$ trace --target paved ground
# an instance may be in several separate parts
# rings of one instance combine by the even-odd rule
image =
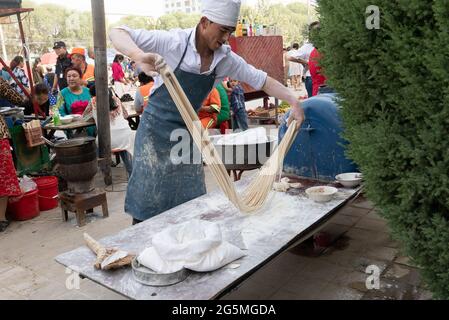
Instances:
[[[334,245],[323,251],[311,250],[313,243],[299,246],[284,253],[254,274],[239,287],[223,299],[428,299],[432,296],[422,288],[418,270],[409,264],[406,257],[401,256],[397,243],[391,239],[386,222],[378,216],[371,204],[362,197],[341,209],[325,228],[326,232],[336,239]],[[130,218],[123,212],[124,184],[115,184],[114,189],[118,192],[108,192],[108,202],[110,210],[110,217],[103,220],[99,209],[94,213],[85,227],[77,228],[73,214],[68,222],[62,222],[59,209],[45,212],[33,220],[22,222],[13,222],[5,233],[0,234],[0,299],[122,299],[124,298],[88,280],[80,280],[80,289],[68,290],[66,284],[73,287],[73,280],[63,267],[52,260],[57,255],[83,245],[82,233],[87,232],[97,239],[117,232],[130,224]],[[365,272],[368,265],[376,265],[381,273],[380,290],[367,290],[365,283],[368,276]],[[123,168],[113,168],[114,181],[123,181],[125,172]],[[207,172],[207,185],[209,190],[217,187]]]

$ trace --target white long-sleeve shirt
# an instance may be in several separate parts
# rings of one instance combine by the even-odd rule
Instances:
[[[306,43],[301,47],[297,50],[296,50],[294,55],[291,56],[293,57],[302,59],[306,61],[310,61],[309,60],[311,53],[314,49],[314,45],[308,42],[309,43]],[[307,66],[305,76],[307,77],[311,77],[311,74],[309,69]]]
[[[196,49],[195,40],[195,28],[187,29],[175,29],[168,31],[162,31],[156,30],[152,31],[144,30],[134,30],[122,25],[122,27],[118,27],[128,32],[133,40],[139,48],[145,52],[157,53],[162,56],[168,65],[174,70],[178,65],[186,47],[189,35],[191,35],[186,54],[180,68],[184,71],[199,74],[210,75],[216,67],[216,76],[215,85],[219,83],[226,77],[240,81],[248,84],[257,90],[262,90],[267,78],[267,73],[257,69],[248,63],[232,51],[230,46],[224,45],[214,52],[214,58],[209,70],[205,72],[201,73],[201,57]],[[163,84],[161,77],[157,75],[151,94],[159,87]]]

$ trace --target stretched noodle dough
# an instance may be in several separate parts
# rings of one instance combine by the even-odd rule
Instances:
[[[282,141],[274,151],[272,155],[264,165],[257,176],[243,193],[241,197],[238,194],[215,147],[211,142],[207,131],[202,126],[197,114],[191,105],[189,100],[172,71],[167,65],[159,71],[169,93],[177,107],[196,145],[202,152],[204,161],[208,166],[220,187],[232,203],[242,212],[255,212],[263,207],[277,177],[282,170],[282,166],[284,158],[297,134],[296,125],[296,121],[292,121]]]

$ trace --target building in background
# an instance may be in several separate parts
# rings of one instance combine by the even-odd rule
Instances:
[[[200,13],[201,11],[201,0],[165,0],[165,13],[181,12],[188,13]]]

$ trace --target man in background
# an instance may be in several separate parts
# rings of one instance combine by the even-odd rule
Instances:
[[[68,86],[67,81],[65,77],[65,70],[72,66],[71,58],[67,51],[65,43],[61,41],[56,41],[54,45],[53,49],[58,56],[56,64],[55,77],[52,88],[52,92],[54,93],[58,91],[58,86],[60,91]]]
[[[305,69],[305,78],[304,80],[306,89],[309,97],[313,97],[313,86],[312,77],[309,68],[308,64],[311,54],[314,49],[314,45],[310,41],[310,34],[320,26],[320,21],[316,21],[311,23],[309,27],[309,40],[300,47],[296,52],[296,54],[289,57],[289,61],[297,62],[302,64]]]
[[[95,79],[95,68],[93,65],[86,63],[85,49],[81,48],[73,48],[71,55],[72,65],[77,68],[81,70],[82,74],[82,85],[86,87],[88,87],[94,83]]]
[[[146,75],[143,71],[138,76],[138,78],[140,85],[139,89],[137,90],[134,102],[134,106],[137,114],[141,115],[147,106],[148,106],[150,94],[154,84],[154,79],[150,76]]]

